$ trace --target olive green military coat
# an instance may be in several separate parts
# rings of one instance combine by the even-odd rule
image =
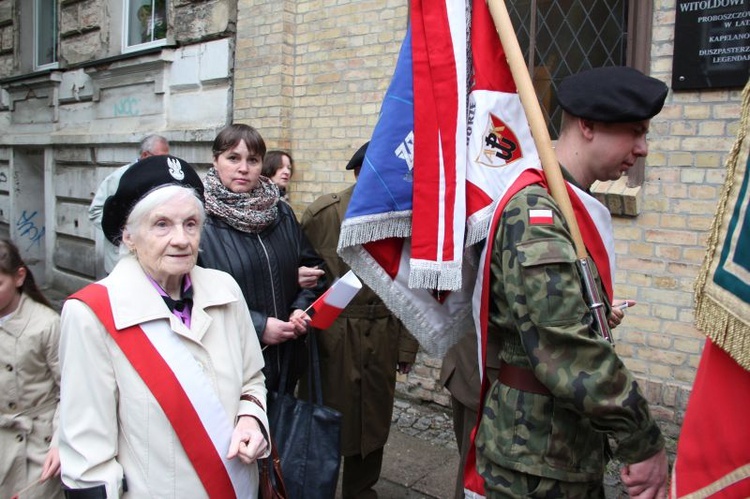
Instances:
[[[414,363],[418,345],[399,320],[395,318],[372,290],[365,285],[331,327],[317,334],[320,353],[324,404],[339,411],[343,414],[341,451],[343,456],[365,455],[384,446],[387,440],[391,422],[395,387],[396,367],[398,362]],[[336,253],[341,224],[353,191],[352,186],[340,193],[324,195],[311,204],[302,215],[302,227],[314,248],[325,261],[327,281],[331,284],[350,269]],[[300,386],[304,391],[306,382],[303,378]]]

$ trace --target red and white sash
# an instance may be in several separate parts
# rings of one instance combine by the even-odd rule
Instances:
[[[185,345],[164,320],[157,320],[119,330],[115,327],[107,290],[103,285],[91,284],[70,297],[87,304],[97,316],[123,352],[161,407],[180,441],[185,452],[210,498],[254,498],[257,494],[257,487],[253,487],[248,466],[236,459],[228,461],[225,456],[229,448],[233,428],[232,419],[226,412],[209,380]]]

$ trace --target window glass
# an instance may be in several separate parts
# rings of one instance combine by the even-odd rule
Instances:
[[[58,0],[34,0],[34,16],[35,36],[34,40],[35,48],[34,64],[35,68],[46,67],[57,63],[57,10]]]
[[[126,43],[127,47],[161,41],[165,40],[167,32],[167,9],[166,0],[125,0],[126,24],[125,23]]]
[[[602,66],[627,65],[628,15],[628,0],[519,0],[507,3],[509,11],[519,42],[526,56],[533,83],[553,139],[559,135],[562,111],[555,99],[557,87],[565,77],[583,70]]]

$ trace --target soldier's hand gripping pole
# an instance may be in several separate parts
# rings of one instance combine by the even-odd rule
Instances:
[[[614,343],[606,314],[606,308],[602,300],[600,291],[594,278],[593,272],[588,258],[579,258],[577,262],[581,276],[582,282],[585,292],[585,298],[594,318],[595,326],[600,335],[612,344]]]

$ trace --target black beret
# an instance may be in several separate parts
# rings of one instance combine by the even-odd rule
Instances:
[[[601,122],[632,122],[650,119],[661,111],[668,91],[667,87],[663,82],[648,76],[633,68],[620,66],[595,68],[572,75],[563,80],[558,90],[558,102],[563,109],[574,116]]]
[[[358,167],[362,165],[369,143],[369,140],[359,148],[354,154],[346,166],[346,170],[353,170]]]
[[[157,188],[169,185],[178,185],[193,188],[203,201],[203,184],[200,178],[191,165],[181,159],[171,156],[150,156],[131,165],[124,173],[120,179],[116,192],[111,196],[107,198],[103,206],[102,225],[103,232],[108,240],[116,245],[120,243],[121,234],[129,215],[135,205],[147,194]]]

